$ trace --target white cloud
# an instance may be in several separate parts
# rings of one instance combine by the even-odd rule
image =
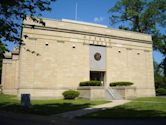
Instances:
[[[104,19],[104,17],[99,16],[101,17],[96,17],[94,18],[94,22],[99,23],[103,21]]]

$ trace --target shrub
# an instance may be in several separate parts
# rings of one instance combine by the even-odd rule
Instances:
[[[156,94],[159,95],[166,95],[166,88],[160,88],[156,89]]]
[[[83,86],[101,86],[101,81],[83,81],[85,82],[80,82],[80,84],[78,85]]]
[[[80,93],[77,91],[72,90],[68,90],[64,92],[63,93],[64,99],[74,99],[79,96]]]
[[[131,82],[125,82],[121,81],[123,82],[114,82],[110,83],[110,86],[130,86],[134,84]]]

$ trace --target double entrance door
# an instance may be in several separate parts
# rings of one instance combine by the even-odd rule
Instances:
[[[103,82],[102,83],[102,85],[104,85],[105,79],[105,72],[103,71],[90,71],[90,80],[95,80]]]

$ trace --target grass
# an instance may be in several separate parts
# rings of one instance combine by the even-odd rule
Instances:
[[[133,101],[123,105],[114,107],[110,109],[103,110],[98,112],[88,114],[82,117],[85,118],[166,118],[166,98],[152,97],[148,98],[140,98],[133,100]]]
[[[56,114],[73,110],[77,110],[78,109],[90,107],[101,104],[107,103],[108,101],[101,100],[95,101],[85,100],[81,99],[73,100],[65,100],[61,99],[49,100],[32,100],[31,103],[32,105],[27,109],[23,108],[20,104],[20,100],[19,100],[15,97],[17,96],[5,95],[0,94],[0,111],[11,112],[25,113],[34,114],[45,115],[49,115]]]

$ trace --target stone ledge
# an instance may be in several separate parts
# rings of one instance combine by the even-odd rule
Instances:
[[[136,87],[134,86],[114,86],[109,88],[121,89],[125,89],[123,88],[128,89],[136,89]]]
[[[99,89],[104,89],[104,86],[83,86],[76,88],[79,90],[86,90]]]

